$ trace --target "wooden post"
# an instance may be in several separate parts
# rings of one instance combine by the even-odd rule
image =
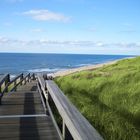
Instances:
[[[28,82],[30,82],[30,77],[31,79],[30,74],[29,72],[28,78]]]
[[[64,140],[65,140],[66,136],[66,126],[64,120],[62,122],[62,135]]]
[[[25,86],[26,83],[26,79],[25,77],[24,84]]]
[[[35,80],[35,74],[33,72],[33,80]]]
[[[0,106],[2,104],[1,101],[2,98],[0,94]]]
[[[14,82],[15,92],[16,90],[16,79]]]
[[[8,86],[6,85],[10,82],[10,75],[8,74],[6,79],[5,82],[5,88],[7,86],[7,87],[5,91],[8,92]]]
[[[23,73],[20,78],[20,85],[22,85],[23,75]]]
[[[2,92],[1,89],[1,84],[0,86],[0,106],[1,104],[2,93],[1,92]]]

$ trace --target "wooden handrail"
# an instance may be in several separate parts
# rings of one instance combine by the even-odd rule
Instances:
[[[9,82],[10,80],[10,75],[9,74],[5,74],[0,80],[0,99],[3,95],[3,91],[6,90],[8,89],[6,88],[5,90],[5,88]],[[5,84],[3,89],[2,90],[2,85]]]
[[[23,79],[23,73],[20,74],[12,79],[9,83],[9,84],[12,83],[18,79],[22,77]]]
[[[71,135],[74,140],[103,140],[103,139],[100,135],[86,119],[77,109],[68,99],[55,83],[51,80],[47,80],[46,82],[46,86],[44,86],[44,83],[40,75],[38,78],[41,86],[43,87],[41,88],[47,88],[47,94],[48,92],[49,96],[47,96],[45,90],[43,93],[47,100],[50,100],[47,98],[51,97],[59,113],[62,118],[63,122],[62,127],[63,125],[62,132],[62,136],[64,140],[65,138],[65,136],[66,126],[69,131]],[[47,105],[48,104],[50,103],[47,101]]]
[[[23,78],[23,73],[20,74],[14,78],[9,82],[8,87],[12,84],[14,83],[14,85],[10,91],[12,91],[16,90],[16,87],[22,82]],[[17,83],[18,78],[19,80]]]
[[[10,81],[10,75],[8,74],[2,77],[4,78],[1,78],[0,83],[0,103],[1,105],[1,100],[5,92],[8,92],[8,89],[10,85],[14,83],[14,87],[13,85],[12,89],[9,90],[12,91],[16,90],[17,87],[20,83],[22,86],[23,81],[25,85],[27,81],[28,82],[31,80],[29,79],[33,79],[31,78],[35,79],[35,75],[33,73],[30,77],[30,73],[28,74],[24,77],[23,74],[24,73],[20,74],[14,78]],[[1,89],[1,85],[2,87],[3,83],[5,83],[5,87],[4,87],[2,91]],[[20,81],[17,81],[18,80]]]
[[[1,77],[0,82],[0,87],[1,87],[3,83],[7,80],[9,81],[10,77],[9,74],[5,74],[5,75]]]

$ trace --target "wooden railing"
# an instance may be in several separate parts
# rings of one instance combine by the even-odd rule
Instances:
[[[59,135],[62,140],[73,140],[71,139],[78,140],[103,140],[103,139],[100,135],[86,119],[77,109],[68,99],[54,82],[55,81],[50,80],[46,80],[46,83],[44,80],[42,76],[40,75],[37,76],[38,80],[40,89],[40,93],[42,94],[46,108],[48,109],[48,113],[51,117],[53,121]],[[62,128],[58,127],[57,123],[55,120],[54,113],[53,115],[52,107],[49,102],[49,100],[53,101],[58,112],[62,119],[62,125],[61,123]]]
[[[9,82],[7,86],[12,88],[8,89],[11,91],[17,90],[16,89],[16,87],[20,84],[23,79],[23,74],[22,74],[18,75],[18,76],[14,78],[10,81]],[[13,83],[13,87],[12,85]]]
[[[0,91],[1,95],[4,89],[6,90],[8,89],[5,89],[5,88],[10,80],[10,75],[9,74],[5,74],[5,75],[1,77],[0,82]]]
[[[10,74],[7,74],[3,76],[0,80],[0,105],[1,103],[2,98],[4,94],[4,93],[14,91],[16,91],[17,86],[19,85],[26,84],[26,82],[28,82],[33,79],[34,81],[35,77],[35,74],[30,75],[30,73],[28,74],[24,77],[23,74],[24,73],[21,74],[17,76],[11,80],[10,79]]]

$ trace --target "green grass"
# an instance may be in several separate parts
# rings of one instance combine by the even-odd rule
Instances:
[[[55,79],[56,82],[62,90],[73,103],[80,111],[89,121],[99,132],[103,136],[105,140],[140,140],[140,57],[137,58],[122,60],[114,64],[109,66],[105,66],[96,70],[79,72],[68,76],[62,77]]]

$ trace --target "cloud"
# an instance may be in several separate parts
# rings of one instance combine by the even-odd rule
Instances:
[[[42,21],[55,21],[66,22],[70,21],[70,17],[68,17],[60,13],[53,12],[45,9],[43,10],[31,10],[23,12],[22,15],[28,16],[35,20]]]
[[[77,53],[82,54],[80,53],[87,54],[120,54],[125,55],[123,54],[132,55],[140,55],[140,42],[136,43],[126,43],[122,42],[116,43],[109,43],[89,41],[77,41],[79,40],[71,41],[65,41],[49,40],[45,39],[35,40],[29,40],[15,39],[4,37],[0,37],[0,52],[21,52],[40,53],[46,53],[44,52],[51,53]]]
[[[21,45],[26,45],[27,42],[23,40],[13,39],[8,38],[0,36],[0,46],[3,46],[1,47],[9,45],[8,46],[18,45],[16,44]]]
[[[99,41],[100,42],[88,41],[77,41],[79,40],[71,41],[65,41],[49,40],[45,39],[35,40],[27,40],[13,39],[0,36],[0,45],[10,45],[8,44],[12,45],[15,44],[23,46],[23,45],[26,46],[34,45],[39,46],[48,46],[52,45],[57,46],[77,46],[86,47],[84,48],[89,47],[93,47],[100,48],[98,47],[107,48],[113,47],[126,48],[133,48],[137,47],[140,48],[140,43],[123,43],[125,42],[117,43],[106,43]]]

